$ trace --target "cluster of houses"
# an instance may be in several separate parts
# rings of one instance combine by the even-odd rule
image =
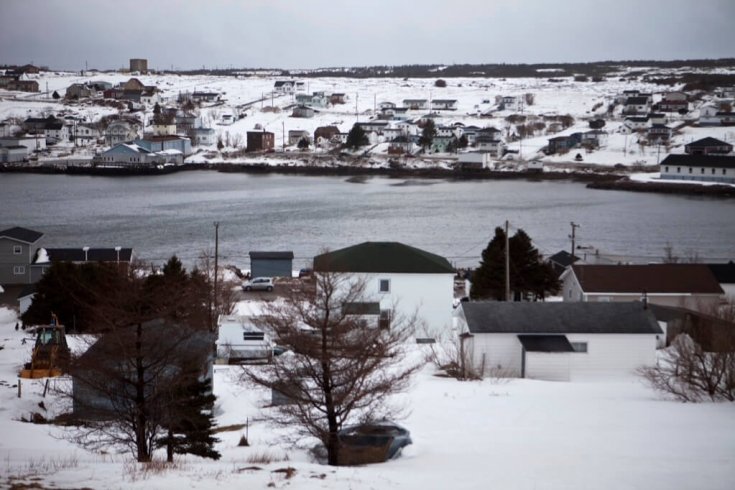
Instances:
[[[27,76],[32,75],[40,74],[40,68],[30,64],[25,65],[5,70],[4,74],[0,74],[0,89],[4,89],[12,91],[31,92],[39,92],[39,84],[37,80],[33,80]]]
[[[391,322],[418,314],[413,336],[418,344],[456,338],[477,372],[486,376],[521,377],[549,380],[599,379],[631,374],[638,366],[655,363],[657,349],[666,346],[683,327],[685,319],[706,315],[735,293],[735,264],[676,264],[608,265],[590,264],[564,251],[548,259],[560,272],[562,301],[541,302],[458,301],[455,297],[456,270],[445,257],[398,242],[366,242],[314,256],[313,274],[334,273],[346,275],[362,282],[361,294],[342,306],[350,316],[357,316],[366,328],[390,328]],[[33,296],[33,286],[53,261],[130,263],[134,252],[129,248],[47,248],[42,245],[43,233],[15,226],[0,232],[0,284],[24,288],[20,295],[21,309],[27,308]],[[267,333],[257,328],[253,317],[228,316],[220,318],[217,356],[220,362],[235,362],[272,355]],[[252,274],[264,277],[292,277],[293,252],[250,252]]]

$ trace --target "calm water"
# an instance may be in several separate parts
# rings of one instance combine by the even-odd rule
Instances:
[[[174,253],[190,263],[205,249],[214,247],[214,221],[220,221],[220,252],[225,261],[247,268],[249,250],[294,250],[296,267],[305,266],[308,260],[324,248],[334,249],[368,240],[396,240],[444,255],[457,265],[474,265],[493,233],[507,218],[513,227],[526,229],[544,255],[569,247],[570,220],[580,224],[577,244],[597,247],[604,253],[633,256],[640,260],[658,260],[668,242],[683,255],[690,249],[711,260],[735,259],[735,201],[689,197],[586,189],[583,184],[564,182],[489,181],[450,182],[438,180],[408,181],[373,177],[365,183],[351,183],[340,177],[304,177],[271,175],[225,174],[204,170],[153,177],[116,178],[49,175],[0,174],[0,229],[17,225],[44,232],[47,246],[131,246],[140,258],[161,262]]]

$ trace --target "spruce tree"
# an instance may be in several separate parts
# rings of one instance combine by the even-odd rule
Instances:
[[[512,292],[523,297],[531,295],[542,299],[549,294],[554,294],[558,291],[560,286],[559,281],[551,266],[543,261],[537,249],[533,247],[531,238],[520,228],[509,240],[510,256],[510,288]],[[474,271],[472,278],[471,299],[486,299],[505,300],[505,231],[498,226],[495,230],[495,235],[483,252],[480,267]]]
[[[419,140],[419,144],[424,148],[429,147],[432,145],[433,140],[436,135],[436,129],[434,121],[431,119],[429,119],[424,126],[422,130],[422,134]]]
[[[345,146],[354,150],[362,146],[365,146],[369,144],[369,140],[362,127],[355,123],[352,128],[348,134],[347,139]]]
[[[196,380],[185,384],[174,392],[167,411],[167,421],[165,425],[168,434],[158,439],[158,444],[167,448],[167,461],[172,462],[174,454],[190,454],[216,460],[220,458],[220,453],[214,449],[214,444],[219,441],[214,436],[214,417],[212,413],[213,404],[216,398],[211,391],[211,381]]]

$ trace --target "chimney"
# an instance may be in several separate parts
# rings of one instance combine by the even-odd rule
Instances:
[[[84,249],[83,250],[85,255],[85,262],[89,261],[88,260],[88,252],[90,247],[86,246],[82,248]]]
[[[648,299],[646,290],[644,290],[641,297],[641,301],[643,304],[643,308],[644,310],[648,309]]]

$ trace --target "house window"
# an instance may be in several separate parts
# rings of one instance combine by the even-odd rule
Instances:
[[[667,173],[669,172],[669,168],[667,165],[665,168],[665,172]]]
[[[677,167],[677,173],[681,173],[681,167]]]
[[[20,275],[25,274],[25,266],[19,266],[17,265],[13,267],[13,274],[16,275]]]
[[[390,292],[390,280],[388,279],[380,279],[379,282],[379,292],[383,293],[387,293]]]
[[[586,342],[570,342],[571,345],[574,350],[574,352],[583,353],[587,353],[588,351],[588,343]]]
[[[726,169],[722,169],[722,175],[726,175]]]
[[[703,174],[704,174],[705,170],[706,169],[702,168],[700,173]]]
[[[390,327],[392,316],[392,310],[381,310],[379,318],[379,328],[384,329],[389,329]]]
[[[13,246],[13,253],[14,255],[18,255],[22,254],[22,246],[18,245],[14,245],[16,246]]]
[[[711,174],[714,175],[715,175],[716,169],[714,168],[711,169]]]
[[[690,167],[688,170],[690,175],[691,174],[693,173],[693,169]]]

